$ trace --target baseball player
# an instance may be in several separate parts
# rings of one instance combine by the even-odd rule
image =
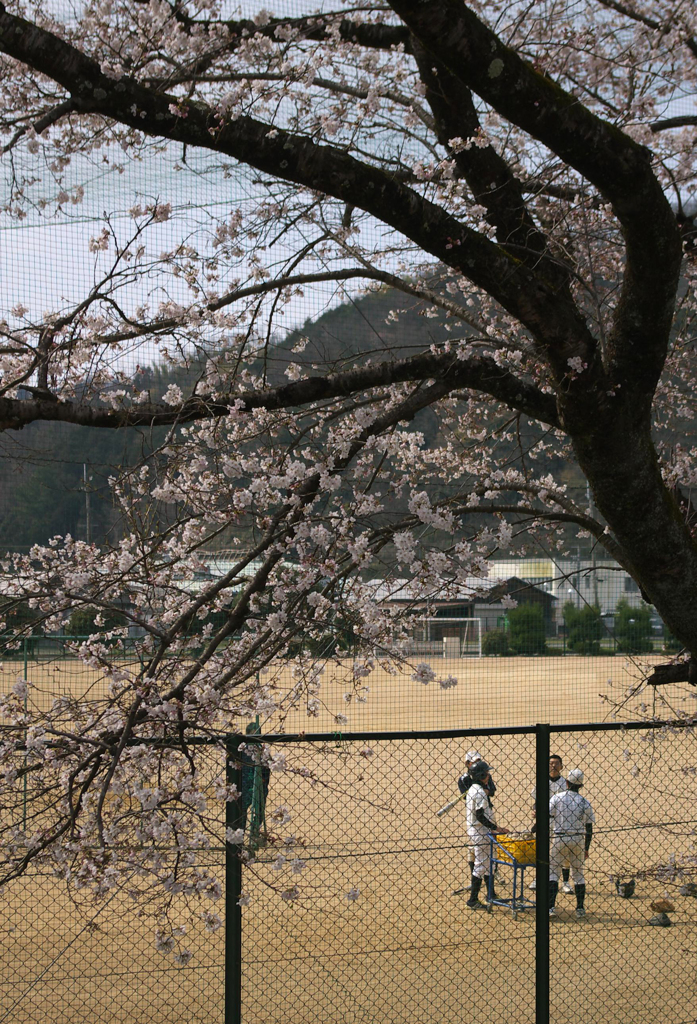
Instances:
[[[549,794],[550,798],[560,792],[566,791],[567,785],[567,781],[561,774],[563,763],[562,758],[558,755],[554,754],[549,757]],[[562,872],[563,883],[562,891],[570,895],[573,891],[569,883],[570,873],[569,865],[565,863]],[[536,882],[534,879],[528,887],[533,890],[536,889]],[[533,801],[536,801],[536,788],[533,788],[532,793]],[[535,802],[533,805],[533,814],[535,810]],[[532,830],[535,831],[534,825]]]
[[[478,900],[483,880],[488,890],[491,867],[490,838],[492,834],[505,834],[509,831],[496,825],[494,812],[487,786],[490,779],[490,766],[481,759],[472,765],[469,771],[471,783],[467,791],[466,803],[468,836],[475,855],[471,892],[467,905],[470,909],[477,910],[486,909],[486,905]]]
[[[472,750],[467,752],[465,759],[465,772],[457,779],[458,788],[461,793],[467,793],[472,781],[470,773],[470,768],[477,762],[484,760],[481,754],[477,750]],[[493,797],[497,788],[491,776],[486,788],[490,797]]]
[[[559,872],[563,863],[569,861],[576,899],[576,918],[585,918],[585,888],[584,863],[587,858],[592,838],[595,816],[589,801],[579,793],[584,783],[584,772],[579,769],[572,769],[567,776],[568,791],[558,793],[550,799],[550,825],[552,833],[552,842],[550,852],[549,915],[555,917],[557,913],[555,906],[558,889]]]
[[[461,794],[466,794],[472,784],[472,779],[470,773],[470,769],[474,764],[483,760],[482,756],[477,750],[469,750],[465,757],[465,772],[461,774],[457,780],[458,788]],[[468,858],[471,880],[474,876],[475,856],[474,847],[470,846],[468,849]],[[487,786],[487,792],[492,798],[496,791],[496,786],[490,774]],[[465,891],[471,890],[471,883],[469,887],[465,887]]]

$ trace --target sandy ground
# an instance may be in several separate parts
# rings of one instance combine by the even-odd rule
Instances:
[[[471,728],[532,725],[538,722],[567,723],[609,721],[615,704],[625,702],[629,689],[639,681],[648,662],[618,657],[585,658],[569,656],[533,658],[466,658],[453,661],[433,659],[428,662],[438,677],[427,685],[413,680],[413,668],[406,668],[395,678],[378,664],[368,677],[357,682],[370,688],[365,704],[353,696],[348,704],[343,696],[351,691],[350,665],[326,662],[318,695],[322,706],[317,717],[309,719],[303,706],[285,716],[284,727],[287,732],[329,731],[337,729],[336,714],[344,714],[348,721],[340,726],[342,731]],[[281,692],[287,691],[289,669],[275,677],[272,670],[266,679]],[[637,718],[633,712],[639,697],[622,710],[620,718]],[[437,679],[450,676],[457,680],[457,685],[444,690]],[[272,732],[278,716],[265,723],[264,732]],[[683,703],[694,713],[694,701],[688,698]]]
[[[513,915],[501,906],[489,914],[467,910],[466,894],[452,895],[467,882],[463,805],[439,819],[434,812],[457,792],[455,784],[467,748],[478,747],[496,768],[498,822],[521,832],[530,826],[535,737],[525,735],[435,740],[370,741],[284,744],[288,770],[272,774],[268,811],[287,805],[292,817],[245,875],[244,886],[252,901],[243,911],[243,1024],[419,1024],[436,1020],[444,1024],[531,1024],[534,1020],[534,912]],[[560,916],[551,926],[552,1022],[561,1024],[693,1024],[697,1015],[697,899],[678,895],[681,879],[670,875],[670,865],[694,857],[697,743],[687,731],[669,733],[650,743],[643,732],[555,733],[552,744],[568,767],[582,767],[587,774],[586,794],[597,811],[596,835],[587,868],[587,920],[579,923],[573,916],[574,897],[559,895]],[[153,921],[139,920],[126,894],[93,903],[83,896],[75,903],[49,878],[34,877],[9,886],[0,897],[0,1024],[68,1024],[75,1021],[208,1023],[223,1018],[223,937],[204,934],[181,908],[193,961],[183,969],[153,949]],[[459,728],[602,720],[609,712],[599,693],[623,694],[632,683],[632,667],[620,658],[548,658],[540,659],[467,659],[454,666],[459,686],[448,690],[374,672],[368,705],[349,704],[342,730]],[[336,730],[334,715],[346,706],[346,666],[333,683],[327,668],[321,695],[327,706],[314,720],[294,711],[285,722],[286,731]],[[650,902],[667,894],[675,905],[671,928],[650,927]],[[636,897],[627,901],[616,896],[609,875],[637,876]],[[77,691],[95,682],[64,662],[63,675]],[[513,870],[500,868],[500,895],[510,896]],[[298,883],[299,898],[288,903],[278,895]],[[295,857],[307,864],[298,875],[289,866]],[[280,851],[289,859],[280,871],[274,865]],[[273,685],[288,686],[287,667]],[[661,864],[669,874],[656,879]]]
[[[655,655],[649,658],[561,656],[557,657],[429,659],[436,679],[426,685],[413,679],[415,665],[406,665],[393,675],[376,659],[368,676],[353,678],[353,659],[307,663],[277,662],[259,678],[272,700],[283,704],[283,711],[270,716],[261,710],[263,732],[300,732],[462,729],[531,725],[539,721],[559,724],[609,721],[618,707],[620,720],[637,720],[639,704],[647,702],[661,718],[673,717],[677,710],[695,711],[695,692],[689,687],[649,690],[631,698],[628,694],[649,671],[652,663],[665,661],[665,656]],[[102,676],[71,658],[52,661],[28,661],[27,675],[32,684],[29,699],[36,706],[47,709],[55,697],[69,695],[98,700],[105,696],[107,684]],[[24,669],[21,659],[0,665],[0,690],[9,689]],[[318,712],[310,718],[306,710],[309,697],[318,700]],[[444,690],[437,681],[449,677],[458,683]],[[288,699],[294,686],[297,691],[293,707]],[[345,716],[346,721],[337,722],[337,715]],[[137,667],[124,662],[123,669]]]

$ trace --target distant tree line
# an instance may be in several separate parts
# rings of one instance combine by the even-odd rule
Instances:
[[[616,606],[612,630],[604,623],[599,606],[588,604],[578,608],[573,602],[567,602],[563,608],[565,635],[563,647],[566,651],[582,655],[599,655],[613,649],[618,653],[639,654],[651,653],[654,649],[651,607],[645,604],[633,606],[623,597]],[[483,638],[482,646],[484,655],[538,655],[559,653],[559,645],[550,646],[547,636],[542,606],[531,604],[522,604],[507,613],[507,628],[487,632]],[[665,650],[674,650],[680,645],[666,630],[660,641],[660,647]]]
[[[158,447],[165,436],[166,427],[148,429],[131,427],[118,430],[109,430],[72,424],[38,421],[20,430],[5,430],[0,437],[0,551],[26,551],[34,544],[43,544],[56,535],[70,535],[77,540],[90,540],[99,544],[119,539],[124,531],[119,514],[114,507],[109,479],[119,467],[133,465]],[[188,375],[180,369],[172,370],[166,367],[143,369],[138,377],[141,388],[159,398],[171,383],[184,383],[184,378],[196,373],[195,366]]]

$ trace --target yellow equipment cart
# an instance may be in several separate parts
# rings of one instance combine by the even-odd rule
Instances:
[[[525,833],[490,835],[492,868],[489,875],[489,890],[487,894],[487,903],[491,906],[500,906],[508,908],[515,920],[519,912],[535,908],[535,902],[526,898],[524,894],[524,873],[526,867],[534,866],[536,862],[536,841],[534,833]],[[494,883],[494,874],[496,865],[501,865],[505,868],[511,868],[513,873],[511,896],[507,898],[493,897]]]

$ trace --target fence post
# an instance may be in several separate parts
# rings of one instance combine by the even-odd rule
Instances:
[[[225,841],[225,893],[224,1024],[241,1024],[242,942],[242,916],[239,901],[242,890],[242,862],[240,858],[241,847]],[[240,792],[241,786],[241,775],[238,757],[238,748],[242,738],[229,734],[226,738],[226,780],[228,785],[235,785]],[[241,799],[225,802],[225,828],[237,829],[244,826],[244,817]]]
[[[536,875],[535,982],[535,1024],[550,1024],[550,965],[549,942],[549,770],[550,744],[550,726],[546,724],[536,724]]]
[[[24,763],[25,771],[23,777],[23,820],[22,829],[26,834],[27,822],[27,803],[28,795],[27,790],[28,786],[26,769],[27,767],[27,754],[25,753]],[[28,680],[28,640],[26,635],[23,640],[23,678],[26,683]],[[24,713],[26,718],[28,707],[28,699],[26,691],[24,695],[23,705]],[[26,743],[27,733],[26,728],[24,734]]]

